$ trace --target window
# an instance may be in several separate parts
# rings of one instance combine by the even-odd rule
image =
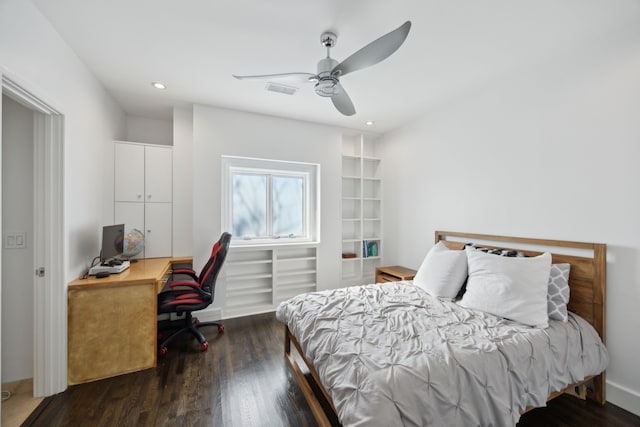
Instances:
[[[319,165],[313,164],[222,156],[223,172],[223,228],[232,232],[234,244],[245,245],[308,242],[316,242],[319,235],[317,228],[318,221],[317,206]]]

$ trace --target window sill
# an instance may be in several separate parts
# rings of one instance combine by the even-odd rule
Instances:
[[[267,242],[249,243],[252,241],[232,241],[229,248],[240,249],[268,249],[280,247],[317,247],[320,242],[318,241],[302,241],[294,242],[290,241],[278,242]]]

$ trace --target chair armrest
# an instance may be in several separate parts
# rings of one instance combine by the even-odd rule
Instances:
[[[179,274],[187,275],[191,277],[194,281],[198,281],[198,279],[197,275],[195,271],[191,269],[181,268],[177,268],[179,269],[173,269],[172,271],[172,275]]]
[[[196,286],[191,282],[175,282],[174,284],[168,285],[172,288],[166,291],[161,293],[160,295],[173,295],[177,299],[183,298],[187,295],[192,295],[196,294],[203,298],[211,298],[211,294],[201,289],[200,287]],[[173,289],[174,285],[177,289]]]
[[[174,281],[176,282],[171,282],[166,285],[170,288],[181,287],[189,288],[191,290],[201,289],[198,283],[190,281]]]

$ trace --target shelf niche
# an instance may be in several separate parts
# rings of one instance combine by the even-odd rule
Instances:
[[[228,318],[274,311],[279,303],[300,294],[317,290],[317,259],[315,246],[303,246],[287,247],[281,246],[264,248],[239,247],[231,248],[225,264],[223,279],[226,285],[225,300],[223,306],[223,318]]]
[[[377,157],[379,141],[369,135],[359,134],[344,134],[342,138],[342,280],[343,286],[371,283],[375,282],[375,269],[381,265],[382,243],[382,186],[380,166],[381,160]],[[376,249],[375,255],[369,254],[364,246],[374,242]]]

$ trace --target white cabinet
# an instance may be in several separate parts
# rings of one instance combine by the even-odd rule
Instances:
[[[127,231],[133,228],[137,229],[144,233],[145,231],[145,203],[127,202],[115,202],[115,223],[124,223]]]
[[[145,154],[144,147],[139,145],[120,143],[115,143],[115,202],[144,202],[145,184]]]
[[[344,285],[370,283],[375,280],[375,269],[380,265],[382,245],[382,201],[380,171],[380,160],[377,156],[377,141],[365,135],[343,135],[342,142],[342,277]]]
[[[172,147],[123,142],[115,142],[114,217],[115,223],[124,223],[126,231],[136,227],[145,234],[145,250],[135,258],[146,258],[167,257],[172,255]]]
[[[168,203],[172,202],[172,149],[168,147],[145,146],[145,202],[164,203]]]
[[[140,144],[115,142],[115,202],[172,202],[172,147],[155,146]]]
[[[171,256],[172,252],[172,205],[169,203],[145,203],[145,225],[144,229],[145,239],[145,258],[153,258]]]

